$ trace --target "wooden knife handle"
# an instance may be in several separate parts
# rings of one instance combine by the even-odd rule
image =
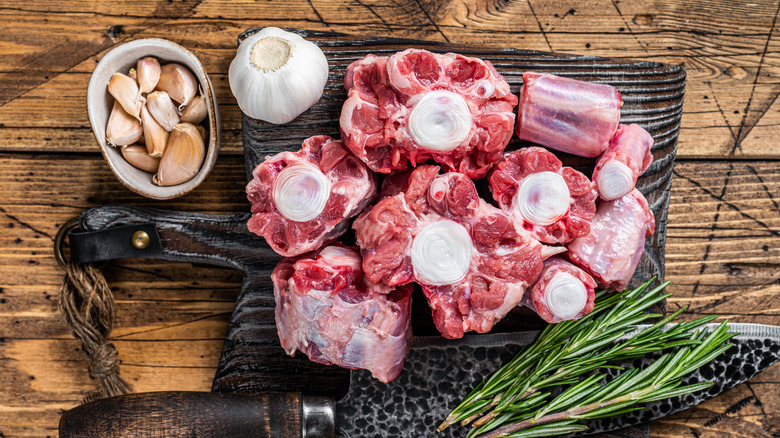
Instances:
[[[124,395],[93,401],[67,411],[60,419],[59,432],[61,438],[118,436],[125,437],[293,437],[333,437],[335,433],[334,421],[329,425],[323,424],[322,412],[315,410],[323,398],[314,398],[315,412],[312,413],[312,399],[295,392],[252,394],[196,392],[154,392]],[[328,415],[333,416],[333,402],[329,400],[331,409]]]

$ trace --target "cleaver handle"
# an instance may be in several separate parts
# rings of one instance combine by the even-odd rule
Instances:
[[[61,438],[118,436],[125,437],[297,437],[306,438],[335,436],[334,401],[323,397],[304,396],[296,392],[265,393],[261,394],[192,392],[151,392],[124,395],[93,401],[74,408],[64,413],[59,422],[59,434]]]
[[[70,234],[71,248],[76,238],[86,243],[85,255],[93,258],[85,262],[100,261],[121,258],[142,257],[184,262],[202,263],[233,268],[247,271],[251,269],[269,275],[272,269],[280,258],[262,239],[249,231],[245,223],[251,216],[250,212],[230,214],[209,214],[120,205],[104,205],[84,211],[80,218],[80,233]],[[149,247],[142,250],[133,249],[131,236],[136,229],[149,229],[152,243]]]

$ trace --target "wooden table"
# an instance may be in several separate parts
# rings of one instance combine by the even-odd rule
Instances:
[[[676,1],[655,5],[645,1],[596,0],[587,4],[572,1],[378,0],[295,0],[291,2],[207,0],[126,2],[2,0],[0,8],[0,304],[0,436],[55,436],[59,416],[93,390],[80,349],[56,309],[62,273],[52,255],[52,239],[60,225],[86,208],[111,202],[208,212],[247,211],[239,110],[228,88],[227,69],[235,51],[237,34],[246,28],[270,25],[514,47],[537,50],[643,59],[685,65],[689,76],[668,223],[667,278],[672,281],[670,308],[689,305],[691,317],[716,313],[733,321],[780,324],[780,101],[780,34],[776,31],[779,1],[749,0]],[[222,115],[222,149],[214,172],[201,187],[181,199],[155,203],[128,191],[114,178],[99,153],[87,120],[85,92],[91,70],[110,46],[142,36],[167,38],[189,48],[201,59],[216,88]],[[171,390],[209,390],[225,330],[241,280],[239,272],[215,268],[140,260],[112,263],[104,270],[118,302],[114,340],[120,354],[122,374],[140,391]],[[697,408],[652,423],[651,431],[657,437],[767,437],[780,435],[780,364],[752,380]]]

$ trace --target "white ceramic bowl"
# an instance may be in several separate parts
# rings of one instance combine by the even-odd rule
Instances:
[[[179,45],[167,40],[152,38],[131,41],[116,46],[106,53],[97,65],[90,79],[87,91],[87,105],[89,120],[94,134],[104,157],[115,175],[122,184],[139,194],[154,199],[171,199],[188,193],[200,184],[210,173],[217,158],[220,141],[220,126],[218,108],[210,79],[195,55]],[[112,75],[116,72],[127,74],[130,68],[135,67],[137,60],[147,56],[154,56],[162,64],[174,62],[187,66],[198,80],[203,91],[208,111],[207,123],[209,135],[205,160],[199,172],[189,181],[174,186],[162,187],[152,184],[152,175],[130,165],[123,157],[119,148],[107,145],[105,131],[114,100],[107,90],[107,85]]]

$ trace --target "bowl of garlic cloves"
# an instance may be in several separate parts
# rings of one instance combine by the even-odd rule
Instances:
[[[137,193],[153,199],[171,199],[188,193],[200,184],[210,173],[218,155],[220,132],[218,108],[211,81],[196,56],[186,49],[168,40],[152,38],[135,40],[118,45],[106,53],[97,65],[90,79],[87,91],[88,114],[92,129],[104,157],[120,182]]]

